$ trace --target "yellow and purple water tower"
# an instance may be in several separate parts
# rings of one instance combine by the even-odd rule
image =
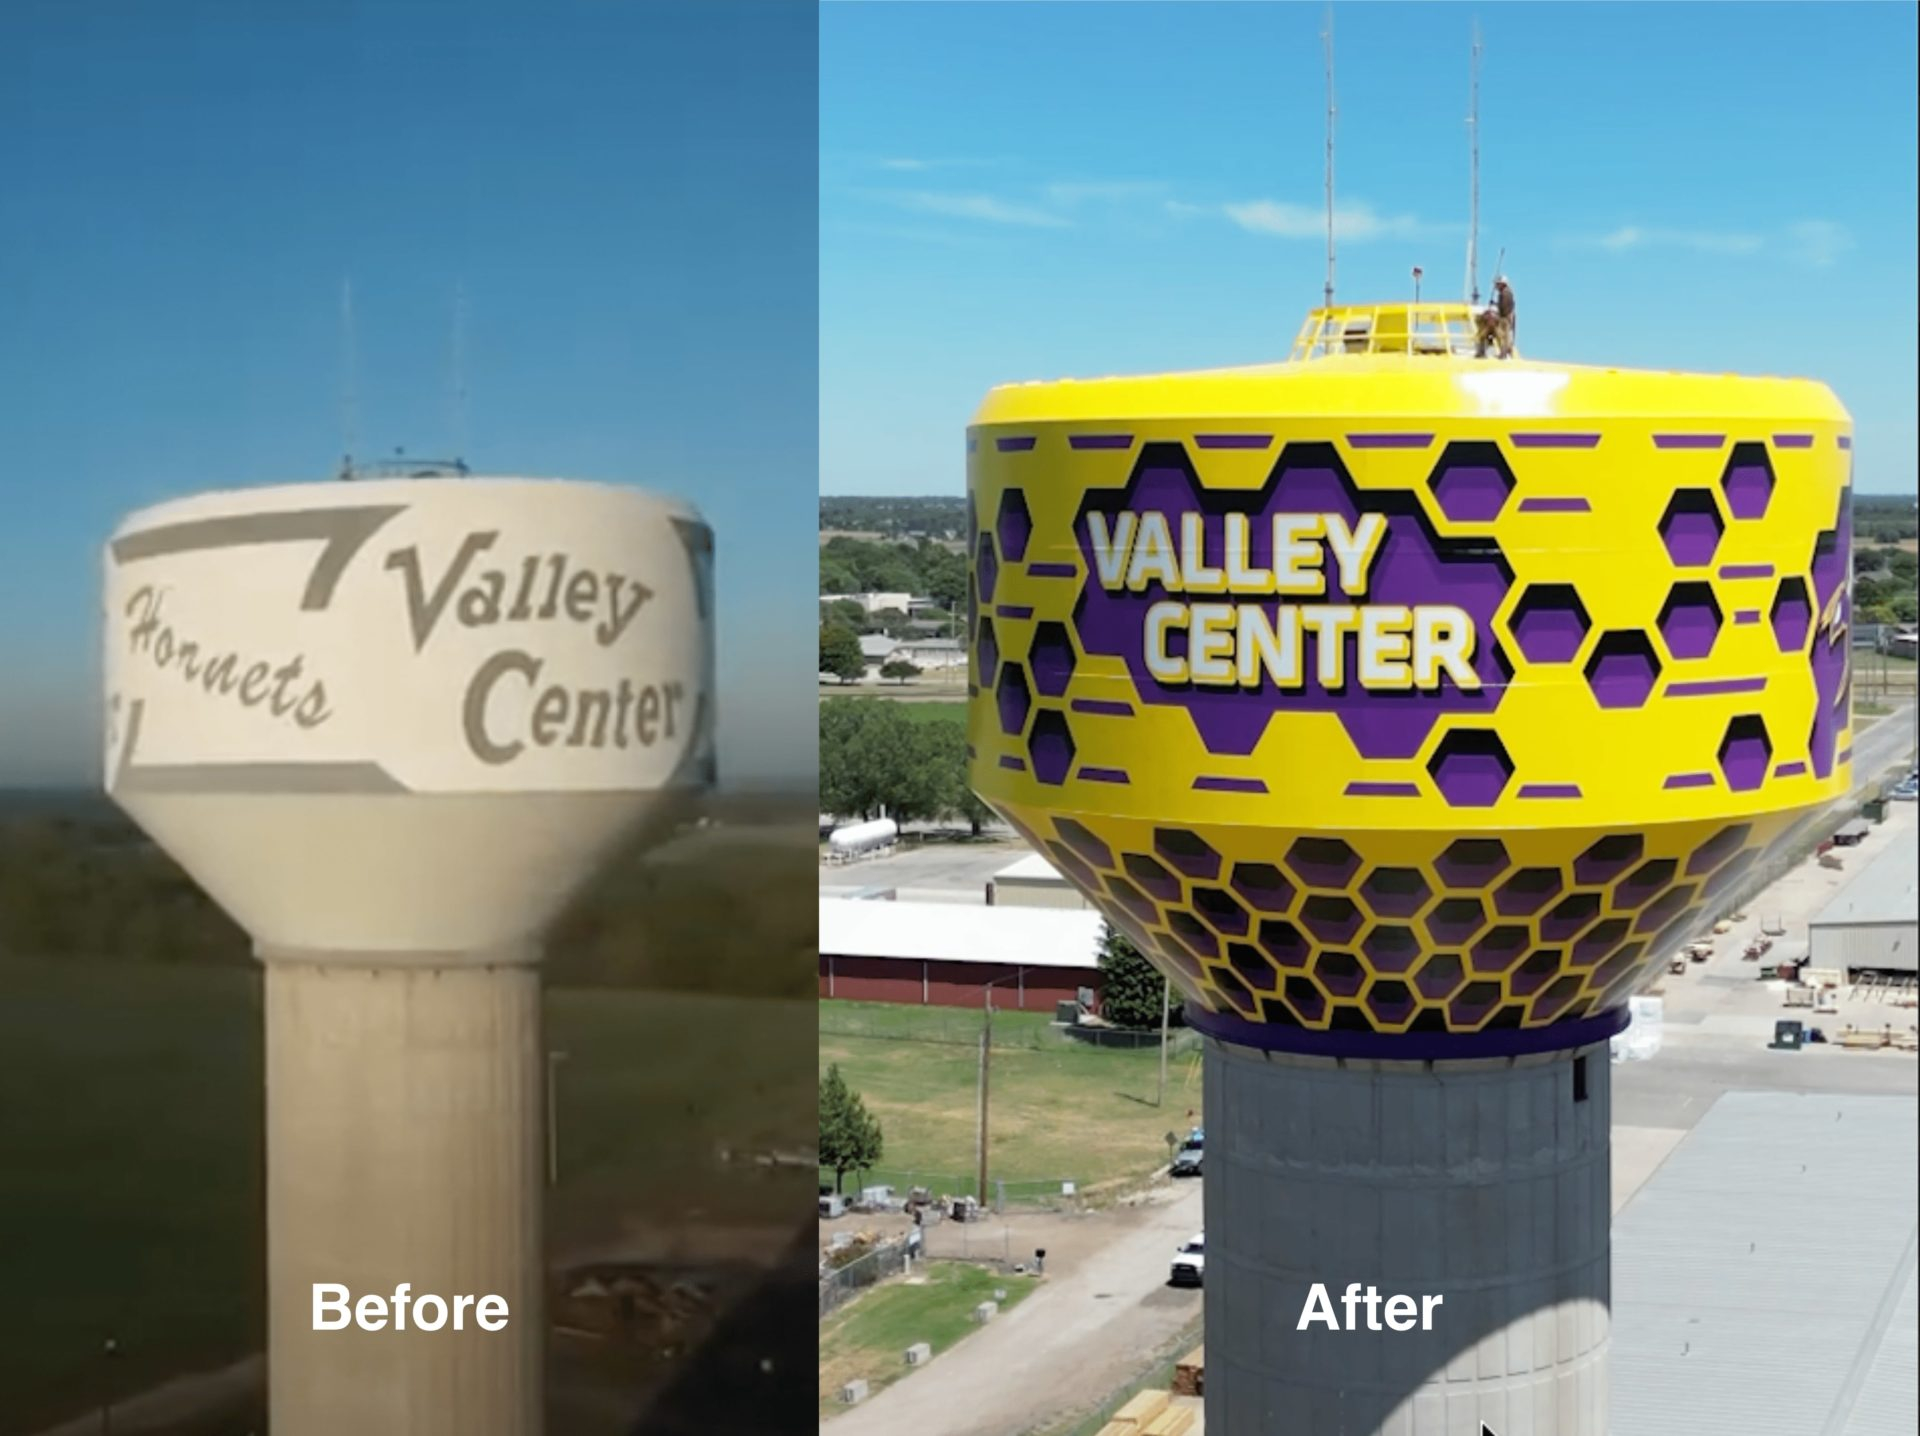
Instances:
[[[973,785],[1166,973],[1206,1041],[1207,1425],[1218,1436],[1438,1436],[1455,1431],[1607,1436],[1610,1042],[1676,946],[1721,914],[1768,851],[1849,787],[1850,418],[1828,388],[1810,380],[1651,372],[1477,356],[1468,306],[1399,304],[1315,311],[1285,364],[1214,372],[1011,385],[992,391],[967,434],[974,596],[969,741]],[[1316,1285],[1349,1286],[1442,1299],[1430,1329],[1379,1332],[1300,1324]]]

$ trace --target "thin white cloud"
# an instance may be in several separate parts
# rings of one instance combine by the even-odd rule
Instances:
[[[1802,262],[1817,268],[1829,267],[1855,246],[1851,234],[1844,226],[1830,221],[1816,220],[1799,222],[1789,227],[1786,237],[1790,254]]]
[[[1065,217],[1039,206],[1006,200],[992,194],[920,190],[881,193],[878,197],[893,205],[911,212],[999,225],[1034,228],[1062,228],[1071,223]]]
[[[1757,253],[1765,246],[1764,237],[1749,233],[1682,230],[1626,225],[1602,234],[1570,237],[1570,242],[1578,247],[1597,248],[1615,252],[1652,248],[1677,248],[1705,254],[1733,256]]]
[[[1220,209],[1230,221],[1249,232],[1289,239],[1323,238],[1326,234],[1327,218],[1325,208],[1270,200],[1226,204]],[[1382,215],[1369,204],[1358,200],[1334,206],[1334,231],[1336,239],[1354,243],[1390,237],[1412,237],[1436,231],[1412,215]],[[1169,207],[1175,212],[1205,212],[1198,207]]]

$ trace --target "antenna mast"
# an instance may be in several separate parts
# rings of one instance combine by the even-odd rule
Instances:
[[[1333,302],[1335,265],[1334,200],[1334,143],[1336,110],[1334,100],[1333,55],[1333,16],[1330,4],[1326,13],[1324,30],[1327,100],[1326,177],[1327,237],[1327,272],[1324,290],[1324,306],[1331,309]]]
[[[341,414],[344,471],[351,472],[353,456],[358,447],[357,352],[351,281],[343,278],[341,298],[342,379]]]
[[[465,368],[466,300],[463,281],[455,287],[451,359],[451,426],[455,462],[464,462],[467,450],[467,394]]]
[[[1471,305],[1478,306],[1481,294],[1478,288],[1477,249],[1479,192],[1478,95],[1481,44],[1477,19],[1473,28],[1470,76],[1470,112],[1467,122],[1470,135],[1470,158],[1471,180],[1470,221],[1467,256],[1468,284]]]

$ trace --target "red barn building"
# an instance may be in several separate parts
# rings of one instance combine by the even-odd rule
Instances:
[[[1099,992],[1098,946],[1103,919],[1093,910],[862,900],[822,899],[819,904],[819,994],[820,998],[979,1008],[985,983],[994,983],[996,1009],[1051,1011],[1058,1001],[1075,999],[1083,988]]]

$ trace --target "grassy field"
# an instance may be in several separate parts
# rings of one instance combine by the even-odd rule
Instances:
[[[850,1380],[865,1378],[874,1393],[909,1373],[903,1358],[907,1346],[927,1341],[937,1356],[976,1329],[970,1314],[980,1302],[994,1299],[997,1290],[1006,1292],[1000,1308],[1004,1314],[1032,1291],[1037,1278],[1003,1275],[968,1262],[935,1262],[923,1268],[924,1280],[891,1283],[875,1288],[834,1313],[820,1328],[820,1414],[823,1419],[846,1409],[837,1400],[840,1389]]]
[[[1084,1185],[1147,1173],[1167,1159],[1165,1132],[1185,1132],[1201,1106],[1196,1048],[1171,1053],[1165,1106],[1155,1106],[1159,1065],[1157,1049],[1092,1048],[1049,1032],[1046,1013],[997,1013],[991,1073],[991,1179],[1037,1184],[1069,1179]],[[929,1185],[950,1193],[973,1189],[977,1139],[978,1015],[960,1010],[842,1002],[821,1003],[820,1070],[834,1062],[882,1125],[886,1152],[872,1180],[898,1185]]]
[[[143,1390],[182,1372],[218,1367],[261,1348],[263,1321],[262,1042],[258,970],[9,961],[0,966],[0,1159],[0,1436],[31,1430],[97,1402],[108,1380],[117,1394]],[[713,1155],[722,1143],[738,1151],[812,1144],[814,1095],[798,1080],[816,1040],[811,1004],[616,990],[560,990],[547,994],[548,1044],[568,1052],[559,1081],[560,1185],[548,1203],[549,1251],[570,1251],[604,1240],[626,1223],[687,1221],[771,1224],[786,1221],[796,1183],[723,1176]],[[122,1351],[109,1373],[100,1352],[110,1335]]]

